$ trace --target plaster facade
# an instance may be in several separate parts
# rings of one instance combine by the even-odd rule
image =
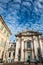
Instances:
[[[9,40],[11,33],[11,32],[8,27],[5,23],[1,15],[0,17],[0,59],[5,60],[5,55],[9,47],[9,41],[11,40]]]

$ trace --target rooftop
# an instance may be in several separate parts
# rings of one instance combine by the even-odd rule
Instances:
[[[0,20],[3,20],[1,21],[5,27],[9,32],[11,34],[12,34],[10,30],[3,19],[1,15],[0,16]]]
[[[16,34],[15,36],[17,37],[17,36],[21,37],[19,36],[26,36],[27,35],[28,36],[39,35],[43,35],[41,34],[43,33],[32,30],[27,29],[29,30],[27,30],[26,28],[26,30]],[[26,35],[24,34],[26,33]],[[30,33],[32,34],[29,34]]]

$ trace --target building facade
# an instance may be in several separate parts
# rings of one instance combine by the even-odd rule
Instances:
[[[41,40],[42,44],[40,44],[42,56],[43,58],[43,37],[42,35]]]
[[[9,38],[11,34],[11,32],[6,24],[3,19],[1,15],[0,18],[0,59],[4,59],[3,60],[5,59],[5,55],[9,47]]]
[[[41,34],[43,33],[32,31],[34,30],[27,30],[18,34],[16,34],[16,48],[15,57],[15,61],[22,61],[23,62],[28,60],[35,59],[35,57],[38,61],[40,55],[38,51],[40,49],[41,50],[41,45],[42,43],[41,38]],[[43,52],[41,52],[41,53],[42,53]]]
[[[15,56],[15,55],[16,43],[14,42],[15,43],[10,43],[10,48],[8,48],[8,55],[7,53],[8,57],[7,58],[7,62],[14,62]]]

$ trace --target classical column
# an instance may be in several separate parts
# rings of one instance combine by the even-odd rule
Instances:
[[[13,61],[18,61],[19,50],[20,46],[20,38],[17,38],[16,43],[16,47],[15,56],[15,60]]]
[[[33,36],[34,42],[34,48],[35,58],[38,59],[38,43],[37,36]]]
[[[41,36],[39,36],[39,46],[41,55],[43,58],[43,48],[42,44],[43,44],[41,40]]]
[[[35,57],[35,52],[34,41],[34,36],[32,36],[32,59],[36,58]]]
[[[25,44],[24,49],[25,49],[24,52],[24,61],[27,61],[27,50],[26,52],[27,48],[27,40],[25,40],[24,43]]]
[[[24,40],[22,38],[21,45],[21,60],[23,63],[24,59]]]
[[[11,59],[13,59],[13,51],[11,51]]]
[[[33,46],[34,48],[33,44],[34,46],[34,40],[32,39],[31,43],[31,47],[32,59],[34,59],[34,51]]]

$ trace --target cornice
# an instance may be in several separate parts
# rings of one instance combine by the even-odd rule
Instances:
[[[1,15],[0,18],[0,19],[2,23],[8,31],[11,35],[12,34],[10,30],[3,19]]]

